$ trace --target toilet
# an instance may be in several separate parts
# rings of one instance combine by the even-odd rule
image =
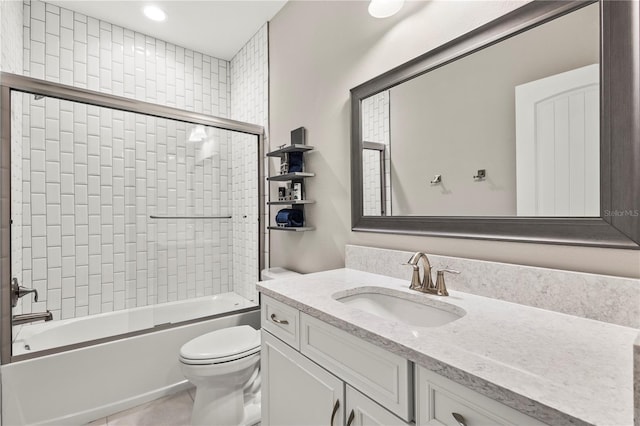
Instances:
[[[189,381],[196,386],[196,393],[191,420],[192,425],[236,425],[251,426],[260,422],[259,387],[254,382],[259,379],[260,345],[260,332],[247,325],[222,329],[200,336],[188,342],[180,349],[179,358],[182,372]]]
[[[259,330],[247,325],[220,329],[197,337],[184,344],[180,349],[179,358],[182,374],[197,388],[191,419],[191,425],[253,426],[260,424],[260,346],[261,342]],[[281,268],[270,268],[262,271],[261,278],[267,280],[292,276],[300,274]]]

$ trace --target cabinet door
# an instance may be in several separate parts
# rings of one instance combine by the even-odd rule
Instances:
[[[541,422],[450,380],[422,367],[418,367],[417,371],[416,408],[417,406],[416,426],[457,426],[461,425],[472,426],[505,426],[510,425],[547,426]]]
[[[347,402],[345,414],[347,418],[346,426],[407,426],[411,425],[393,414],[375,402],[351,387],[346,385],[346,400]]]
[[[267,332],[263,330],[262,335],[261,370],[262,376],[262,426],[338,426],[344,424],[344,386],[343,382]]]
[[[413,420],[413,400],[412,396],[413,380],[411,363],[407,360],[304,313],[300,313],[300,352],[357,389],[404,420],[409,421]]]

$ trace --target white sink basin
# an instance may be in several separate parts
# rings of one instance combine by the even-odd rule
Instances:
[[[351,295],[334,295],[334,299],[345,304],[380,317],[386,319],[401,322],[412,326],[423,327],[436,327],[449,323],[458,319],[466,314],[463,310],[455,306],[440,302],[437,307],[431,304],[421,303],[398,296],[363,289],[362,291]],[[399,293],[399,295],[405,295],[405,293]]]

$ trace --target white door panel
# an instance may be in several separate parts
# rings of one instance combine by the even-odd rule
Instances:
[[[599,64],[594,64],[521,85],[516,87],[516,138],[517,216],[599,216]]]

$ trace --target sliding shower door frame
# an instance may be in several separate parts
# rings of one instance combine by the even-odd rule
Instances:
[[[220,314],[153,328],[40,351],[30,354],[12,356],[12,317],[11,294],[12,267],[11,250],[11,133],[12,109],[11,95],[13,91],[53,98],[106,108],[222,129],[256,136],[258,145],[258,182],[264,182],[264,126],[199,113],[127,98],[9,73],[0,72],[0,363],[4,365],[13,362],[70,350],[173,327],[226,315]],[[259,262],[258,277],[265,264],[265,232],[263,220],[265,208],[263,201],[264,185],[258,184],[258,242]],[[241,309],[235,313],[255,310],[260,307]]]

